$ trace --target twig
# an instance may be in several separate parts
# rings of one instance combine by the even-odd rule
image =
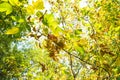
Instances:
[[[75,74],[75,78],[77,76],[81,68],[82,67],[79,67],[77,72]]]
[[[70,65],[72,73],[74,80],[75,80],[76,76],[75,75],[75,71],[74,73],[73,67],[72,56],[70,54]]]
[[[47,12],[47,10],[46,10],[43,15],[39,18],[39,22],[40,21],[44,18],[44,16]]]

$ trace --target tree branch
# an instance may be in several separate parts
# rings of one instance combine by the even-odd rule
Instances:
[[[109,71],[106,71],[108,70],[103,67],[95,65],[89,62],[84,60],[77,56],[73,54],[72,54],[64,49],[63,49],[65,52],[74,57],[87,64],[95,67],[103,69],[104,71],[108,73],[108,78],[110,78],[111,75],[110,75]],[[109,80],[110,79],[108,79],[108,80]]]
[[[76,76],[75,71],[74,73],[73,67],[72,56],[70,54],[70,65],[72,73],[74,80],[75,80]]]

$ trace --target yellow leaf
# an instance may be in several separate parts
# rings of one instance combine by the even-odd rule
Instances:
[[[0,1],[8,2],[8,0],[2,0]]]
[[[16,21],[17,20],[15,16],[11,16],[12,20]]]
[[[17,6],[15,5],[20,6],[21,5],[19,1],[20,0],[9,0],[10,4],[14,6]]]
[[[33,7],[36,9],[44,9],[44,5],[42,0],[38,0],[35,2],[33,2]]]
[[[24,21],[24,19],[19,19],[18,22],[23,23]]]
[[[34,14],[35,9],[34,9],[32,5],[29,5],[26,9],[28,14]]]
[[[36,2],[32,2],[32,5],[28,5],[28,7],[26,9],[28,14],[34,14],[35,10],[39,10],[44,9],[44,5],[42,0],[37,0]]]
[[[6,15],[10,14],[12,11],[12,6],[10,4],[5,2],[6,3],[1,3],[0,6],[0,12],[5,12],[6,10]]]
[[[15,27],[14,27],[10,29],[9,29],[4,33],[6,34],[15,34],[19,32],[19,28]]]

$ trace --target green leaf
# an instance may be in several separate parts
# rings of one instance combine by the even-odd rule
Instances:
[[[17,21],[15,22],[23,23],[25,20],[24,19],[19,17],[20,16],[11,16],[12,20]]]
[[[16,17],[15,16],[11,16],[12,20],[16,21]]]
[[[115,28],[115,30],[116,32],[120,30],[120,26],[119,26]]]
[[[83,47],[77,43],[74,43],[74,47],[76,48],[76,52],[77,51],[81,54],[83,55],[84,53],[85,52]]]
[[[8,0],[2,0],[0,1],[8,2]]]
[[[119,75],[116,79],[116,80],[120,80],[120,76]]]
[[[17,6],[15,5],[20,6],[21,5],[19,1],[20,0],[9,0],[10,4],[14,6]]]
[[[75,34],[78,35],[80,35],[82,31],[82,29],[77,29],[76,31],[75,29]]]
[[[24,22],[24,18],[23,20],[22,18],[18,20],[18,22],[23,23]]]
[[[75,48],[77,49],[77,51],[81,53],[79,54],[84,54],[84,48],[80,46]]]
[[[47,26],[53,31],[57,28],[55,27],[58,27],[58,24],[53,15],[54,14],[47,14],[44,16],[43,23],[43,24]]]
[[[53,33],[54,35],[59,36],[59,34],[63,32],[63,30],[58,26],[57,26]]]
[[[52,14],[46,14],[45,16],[44,14],[43,23],[44,24],[48,26],[50,26],[48,24],[52,22],[53,20],[54,22],[54,18]]]
[[[10,29],[9,29],[4,33],[6,34],[15,34],[19,32],[19,28],[15,27],[14,27]]]
[[[0,6],[0,12],[5,12],[6,10],[6,15],[10,14],[12,11],[12,6],[10,4],[5,2],[6,3],[1,3]]]
[[[39,11],[36,13],[37,18],[38,17],[42,17],[43,15],[43,13]]]

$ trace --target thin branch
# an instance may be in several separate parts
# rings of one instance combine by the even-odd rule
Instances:
[[[81,61],[89,65],[94,66],[98,68],[100,68],[104,70],[104,71],[108,73],[109,79],[111,75],[110,75],[109,71],[106,71],[108,70],[103,67],[95,65],[89,62],[82,59],[76,55],[72,54],[64,49],[63,49],[65,52],[74,57],[79,59]]]
[[[58,3],[59,6],[58,5],[60,13],[61,17],[60,15],[61,19],[61,20],[63,28],[65,28],[65,22],[64,24],[65,20],[62,14],[61,13],[63,12],[61,8],[59,7],[62,6]]]
[[[76,76],[75,75],[75,71],[74,73],[73,67],[72,56],[70,54],[70,65],[73,77],[74,77],[74,80],[75,80]]]
[[[43,15],[39,18],[39,22],[40,21],[44,18],[44,16],[47,12],[47,10],[46,10]]]
[[[95,32],[93,24],[88,20],[89,23],[92,29],[93,33],[94,35],[95,33]]]
[[[110,65],[113,65],[115,63],[118,58],[118,52],[117,55]]]
[[[78,75],[81,68],[80,66],[75,74],[75,77]]]
[[[87,61],[82,59],[78,56],[74,54],[72,54],[68,51],[63,48],[62,50],[64,51],[69,55],[74,57],[78,59],[84,63],[88,64],[89,65],[94,66],[94,67],[103,69],[106,73],[107,71],[108,77],[109,79],[107,80],[110,80],[110,77],[111,75],[109,71],[103,67],[96,65],[93,64]],[[56,45],[56,46],[61,47],[59,45],[54,42]],[[75,75],[75,74],[74,72],[73,75]],[[43,35],[43,34],[42,33],[42,35]],[[45,36],[45,35],[44,34],[44,36]],[[75,76],[75,77],[76,77],[77,76]]]
[[[109,71],[108,71],[103,67],[97,66],[95,67],[101,68],[105,71],[107,72],[109,77],[108,76],[108,80],[110,80],[110,76],[111,76]],[[92,29],[93,33],[92,35],[96,34],[95,33],[94,27],[93,23],[92,23],[88,20],[89,23]],[[95,40],[97,44],[97,40],[95,38]],[[90,63],[90,65],[93,65],[93,64]],[[95,66],[96,65],[94,65],[94,66]]]

